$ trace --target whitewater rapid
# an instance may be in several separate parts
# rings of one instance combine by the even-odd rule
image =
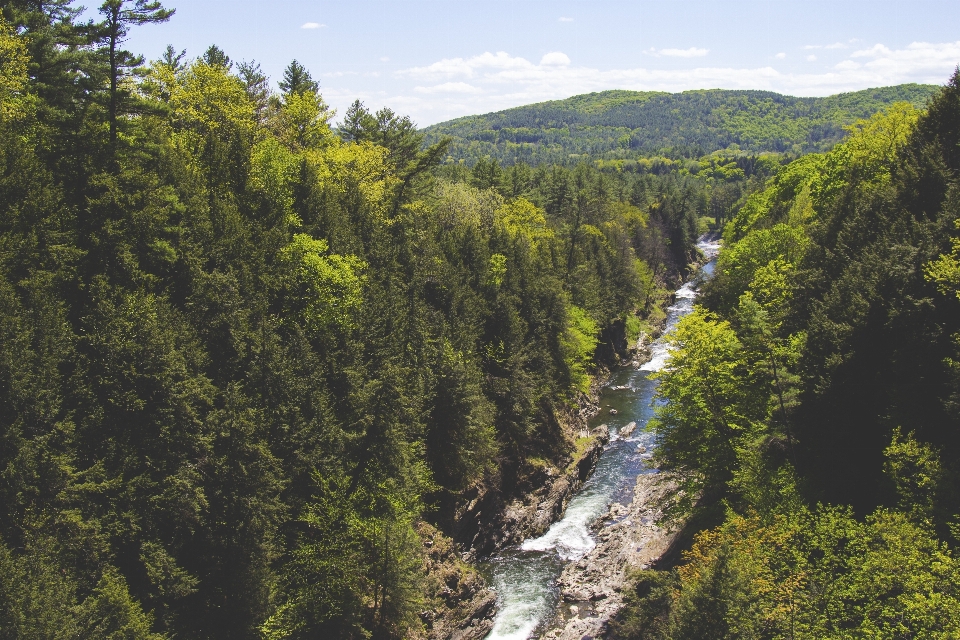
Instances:
[[[589,526],[607,510],[613,501],[629,501],[638,474],[657,472],[646,464],[653,445],[653,435],[644,429],[653,412],[651,403],[657,386],[648,376],[663,367],[669,357],[669,347],[662,338],[651,344],[651,359],[638,369],[623,369],[616,372],[601,396],[602,412],[590,422],[591,429],[604,422],[609,426],[611,437],[591,477],[571,500],[562,519],[556,522],[541,536],[525,540],[521,545],[506,549],[485,561],[482,567],[497,594],[499,608],[491,631],[484,640],[527,640],[538,635],[555,615],[558,602],[557,579],[566,563],[577,561],[597,545]],[[672,331],[679,319],[692,311],[696,295],[695,278],[676,291],[674,304],[669,307],[665,334]],[[701,270],[706,277],[712,274],[714,258],[719,250],[719,243],[702,239],[697,246],[710,261]],[[623,438],[619,433],[633,421],[637,428]]]

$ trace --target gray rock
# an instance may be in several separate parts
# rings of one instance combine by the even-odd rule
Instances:
[[[670,487],[658,474],[645,474],[638,477],[632,502],[627,506],[614,503],[607,514],[594,523],[594,530],[600,529],[597,546],[577,562],[568,564],[563,570],[558,581],[563,601],[578,603],[578,610],[587,611],[582,603],[593,602],[593,609],[588,616],[556,620],[553,629],[545,636],[559,640],[581,640],[584,636],[601,637],[609,621],[623,605],[623,592],[631,568],[650,565],[666,551],[676,534],[661,528],[655,524],[658,513],[653,506]],[[628,516],[625,520],[603,527],[604,519],[621,515]]]

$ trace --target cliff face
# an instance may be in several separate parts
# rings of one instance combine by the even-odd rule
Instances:
[[[474,498],[465,504],[458,518],[461,525],[459,540],[466,550],[464,556],[472,558],[483,557],[505,547],[542,534],[562,516],[569,500],[591,473],[610,436],[605,426],[596,429],[585,438],[581,438],[580,453],[562,470],[550,464],[537,465],[524,475],[516,493],[512,496],[478,487]]]
[[[424,594],[427,599],[424,610],[420,614],[425,636],[428,640],[477,640],[484,637],[490,630],[496,606],[496,595],[486,584],[477,570],[462,560],[453,541],[428,523],[419,523],[418,530],[423,546],[424,567],[426,575]]]
[[[496,610],[496,596],[470,564],[505,547],[544,533],[552,523],[561,518],[570,499],[590,476],[609,438],[609,433],[605,424],[590,432],[587,421],[600,410],[596,400],[604,377],[598,377],[590,396],[582,396],[578,405],[553,414],[555,431],[572,445],[573,453],[559,460],[557,464],[537,460],[520,467],[502,469],[500,474],[472,486],[447,507],[452,515],[444,522],[452,538],[443,535],[433,526],[422,522],[420,532],[423,542],[429,601],[421,617],[429,640],[479,640],[489,633]]]

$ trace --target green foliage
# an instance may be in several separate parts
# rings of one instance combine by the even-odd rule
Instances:
[[[898,505],[899,509],[921,523],[932,523],[936,501],[936,493],[943,480],[939,457],[929,444],[918,442],[911,433],[904,438],[898,428],[894,430],[892,441],[884,452],[886,459],[884,466],[885,473],[894,483],[899,500]]]
[[[718,150],[804,153],[828,150],[844,137],[844,127],[904,100],[920,108],[935,94],[937,86],[912,84],[841,94],[825,98],[798,98],[761,91],[702,90],[671,94],[659,92],[607,91],[509,109],[495,113],[461,118],[426,128],[427,143],[448,135],[453,138],[449,154],[451,161],[467,160],[471,164],[485,158],[509,165],[521,160],[530,164],[575,164],[585,159],[626,160],[638,170],[641,158],[657,154],[670,156],[701,157]],[[706,173],[721,180],[735,179],[742,168],[726,163],[710,163]]]
[[[5,3],[0,24],[0,507],[0,638],[42,638],[400,638],[423,633],[418,615],[425,606],[424,548],[417,532],[425,518],[456,534],[463,493],[481,481],[508,486],[529,458],[557,466],[578,445],[558,433],[556,412],[589,384],[600,331],[634,311],[642,292],[663,286],[692,253],[690,237],[668,257],[661,236],[694,215],[691,207],[678,208],[672,222],[655,217],[593,170],[559,171],[545,181],[527,169],[489,165],[485,180],[438,178],[445,142],[428,146],[409,118],[355,104],[336,133],[329,128],[330,113],[305,68],[291,63],[278,96],[255,63],[235,63],[217,46],[190,62],[173,48],[138,72],[139,57],[122,50],[123,38],[137,25],[164,21],[171,14],[155,2],[107,2],[104,25],[83,25],[68,2]]]
[[[290,264],[296,275],[296,282],[303,291],[300,295],[305,305],[305,317],[311,328],[322,329],[329,325],[349,327],[356,325],[355,316],[363,305],[362,293],[363,281],[362,271],[366,268],[366,264],[354,256],[327,255],[328,245],[325,240],[317,240],[306,234],[294,234],[291,243],[282,249],[280,255],[282,261]]]
[[[286,100],[290,100],[292,97],[305,94],[316,94],[319,88],[318,83],[313,80],[309,71],[301,64],[297,60],[293,60],[284,70],[283,77],[278,84]]]
[[[506,258],[503,254],[495,253],[490,256],[490,263],[489,268],[490,274],[489,281],[493,286],[498,287],[502,285],[507,273],[507,265]]]
[[[879,512],[861,523],[845,510],[825,509],[814,512],[802,511],[794,516],[763,527],[754,519],[733,516],[719,529],[701,534],[687,557],[690,563],[679,569],[683,588],[676,596],[669,637],[683,638],[816,637],[820,638],[921,636],[948,637],[960,630],[952,613],[960,596],[960,574],[957,561],[929,532],[910,523],[903,515]]]
[[[952,233],[960,214],[955,186],[960,164],[955,148],[960,138],[960,74],[956,74],[922,114],[904,103],[854,125],[849,138],[827,154],[799,159],[782,170],[763,191],[752,194],[724,232],[725,244],[699,310],[680,323],[671,360],[661,374],[657,458],[693,498],[668,505],[667,514],[726,506],[722,525],[700,533],[687,553],[668,605],[661,591],[637,585],[647,596],[632,601],[623,619],[629,637],[690,638],[749,638],[952,637],[960,633],[955,612],[960,604],[960,566],[950,545],[958,510],[956,343],[958,320]],[[724,452],[718,425],[754,425]]]
[[[29,60],[25,46],[21,39],[17,37],[8,23],[0,15],[0,70],[0,118],[8,119],[16,115],[19,111],[20,97],[27,84],[27,67]]]
[[[496,220],[504,226],[510,234],[523,236],[534,242],[553,237],[554,233],[548,224],[543,211],[522,196],[505,204],[496,211]]]
[[[942,293],[946,294],[953,293],[960,298],[960,237],[951,238],[952,249],[950,254],[940,254],[938,258],[927,266],[925,274],[928,279],[937,283]],[[960,219],[954,222],[958,229],[960,229]]]
[[[630,575],[630,588],[625,594],[623,614],[611,621],[612,638],[629,638],[639,640],[655,640],[669,637],[670,616],[674,598],[674,591],[678,582],[676,574],[667,571],[643,570]]]
[[[589,390],[590,378],[587,372],[587,367],[596,348],[598,330],[596,324],[584,310],[572,305],[567,311],[568,322],[565,333],[561,339],[561,344],[565,360],[573,386],[581,391],[585,392]]]
[[[656,461],[659,469],[678,477],[676,499],[668,511],[673,515],[686,514],[705,490],[723,487],[731,479],[739,458],[738,451],[751,446],[764,433],[767,414],[766,398],[756,381],[757,374],[731,325],[700,310],[683,318],[669,338],[673,351],[666,367],[655,375],[659,382],[657,396],[668,401],[656,409],[656,416],[647,427],[657,434]]]

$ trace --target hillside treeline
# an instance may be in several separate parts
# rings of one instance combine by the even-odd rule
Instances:
[[[849,138],[829,153],[806,156],[783,168],[762,191],[753,194],[724,231],[724,247],[700,305],[676,330],[672,360],[660,375],[660,405],[653,427],[659,438],[655,459],[676,488],[666,507],[667,517],[688,518],[700,530],[677,570],[638,573],[629,608],[617,626],[620,638],[951,638],[960,633],[960,529],[960,426],[958,372],[960,329],[960,244],[957,221],[960,216],[960,70],[922,112],[905,103],[855,125]]]
[[[766,91],[740,90],[696,90],[676,94],[617,90],[582,95],[475,116],[468,116],[426,127],[426,141],[431,144],[446,136],[452,139],[447,155],[452,162],[465,161],[471,165],[479,158],[490,158],[507,165],[522,161],[532,165],[545,164],[574,165],[582,161],[621,160],[629,171],[645,171],[638,159],[661,156],[673,159],[696,159],[720,150],[741,151],[756,155],[763,153],[798,154],[827,151],[846,136],[845,127],[902,100],[920,108],[936,90],[936,86],[909,84],[815,98],[799,98]]]
[[[482,477],[508,486],[507,472],[530,458],[564,461],[572,448],[555,420],[589,385],[598,336],[613,325],[638,332],[637,310],[651,309],[667,282],[693,258],[697,222],[692,210],[615,192],[601,175],[587,171],[551,174],[552,191],[448,179],[438,168],[448,143],[425,144],[411,121],[386,110],[371,114],[357,104],[337,130],[308,70],[291,62],[275,94],[256,63],[233,61],[215,46],[195,60],[172,48],[150,64],[122,47],[131,29],[165,21],[171,13],[154,1],[106,0],[89,23],[69,1],[0,3],[0,638],[414,638],[423,631],[417,614],[432,607],[416,523],[453,517],[437,511]]]
[[[789,156],[774,155],[722,154],[705,156],[697,160],[672,160],[662,157],[640,159],[641,171],[632,171],[624,162],[598,160],[567,166],[560,164],[540,164],[533,167],[522,161],[504,167],[496,159],[480,158],[469,169],[465,163],[443,163],[435,173],[445,181],[465,184],[497,192],[504,198],[524,197],[555,217],[576,217],[570,210],[584,207],[583,194],[605,201],[628,203],[644,212],[649,218],[651,229],[645,232],[646,240],[638,243],[643,259],[659,274],[669,272],[673,275],[683,273],[693,256],[690,252],[693,238],[711,229],[719,228],[743,206],[749,194],[763,187],[765,181],[789,161]]]

